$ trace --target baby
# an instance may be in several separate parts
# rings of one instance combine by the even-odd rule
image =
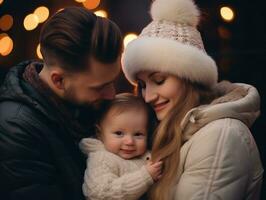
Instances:
[[[141,98],[127,93],[117,95],[106,107],[97,125],[97,135],[98,139],[88,138],[83,139],[80,143],[80,147],[83,152],[88,155],[87,166],[84,177],[83,192],[87,199],[109,199],[107,200],[116,199],[122,200],[124,199],[131,200],[140,198],[156,180],[160,178],[161,174],[162,162],[160,161],[155,162],[147,161],[149,154],[147,151],[147,144],[149,117],[149,111],[147,106]]]

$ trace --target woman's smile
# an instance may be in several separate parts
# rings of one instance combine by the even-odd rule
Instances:
[[[154,104],[153,107],[155,111],[155,112],[159,112],[167,107],[167,106],[169,102],[169,100],[159,103]]]

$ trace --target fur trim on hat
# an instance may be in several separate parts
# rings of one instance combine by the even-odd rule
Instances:
[[[198,9],[192,0],[155,0],[152,5],[151,10],[153,21],[147,26],[143,30],[139,37],[128,44],[123,54],[122,61],[123,70],[128,80],[134,84],[136,84],[136,74],[141,71],[152,71],[165,72],[193,82],[198,83],[210,88],[217,83],[218,76],[216,62],[205,52],[201,37],[196,27],[198,23],[200,14]]]
[[[188,80],[192,82],[200,83],[208,87],[211,87],[217,83],[217,77],[218,77],[216,65],[212,58],[202,51],[191,45],[186,45],[176,41],[169,40],[169,39],[149,37],[139,37],[128,44],[122,57],[122,66],[126,77],[132,84],[136,84],[136,74],[141,71],[157,71],[169,73]]]
[[[155,0],[152,5],[151,10],[151,15],[153,20],[158,20],[156,21],[165,20],[183,24],[188,24],[188,25],[196,27],[198,25],[200,13],[196,6],[192,0]]]

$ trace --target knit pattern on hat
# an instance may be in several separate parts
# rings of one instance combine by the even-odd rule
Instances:
[[[94,199],[127,200],[136,200],[147,191],[149,187],[153,184],[153,180],[147,170],[145,166],[146,158],[149,154],[144,154],[141,158],[137,158],[128,160],[123,159],[116,155],[105,150],[104,146],[100,140],[90,138],[86,138],[81,141],[80,146],[81,150],[88,155],[87,168],[84,177],[83,192],[85,196],[92,200]]]
[[[169,39],[179,41],[184,44],[187,44],[195,47],[205,52],[204,47],[199,31],[193,27],[186,24],[177,24],[173,22],[167,21],[153,21],[145,28],[143,30],[141,34],[141,37],[147,36],[148,37],[153,37]]]
[[[205,51],[200,34],[197,29],[200,13],[196,6],[192,0],[155,0],[151,7],[151,13],[153,21],[149,25],[144,28],[139,37],[128,44],[123,54],[122,61],[122,68],[128,80],[134,84],[136,84],[136,74],[141,71],[154,71],[165,72],[206,86],[211,87],[217,83],[218,76],[216,64],[214,61]]]

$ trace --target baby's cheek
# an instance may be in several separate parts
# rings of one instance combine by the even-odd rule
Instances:
[[[140,154],[144,154],[146,151],[146,142],[143,142],[143,144],[141,144],[139,151],[142,153]]]
[[[120,148],[119,144],[118,144],[114,142],[107,142],[105,145],[106,150],[115,154],[117,154]]]

